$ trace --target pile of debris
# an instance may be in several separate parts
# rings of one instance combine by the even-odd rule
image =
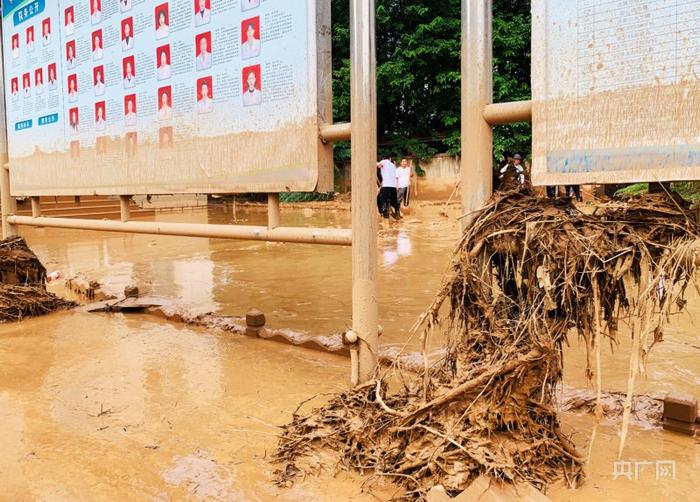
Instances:
[[[29,248],[22,237],[11,237],[0,242],[0,323],[19,321],[27,317],[42,315],[58,310],[75,307],[74,303],[56,296],[46,291],[46,270],[37,257]]]
[[[590,214],[581,213],[568,199],[554,201],[538,198],[526,187],[498,194],[472,219],[455,252],[451,269],[432,305],[413,327],[422,338],[426,355],[430,336],[442,335],[447,350],[440,362],[426,365],[421,375],[404,370],[397,364],[378,373],[374,380],[336,396],[324,406],[306,415],[297,414],[284,429],[276,453],[278,483],[285,485],[325,464],[389,479],[404,487],[405,499],[423,499],[430,488],[441,484],[449,495],[459,494],[481,475],[511,483],[526,482],[541,490],[560,478],[574,486],[583,479],[584,458],[562,432],[554,403],[555,388],[561,381],[563,368],[562,345],[574,331],[585,341],[588,377],[594,382],[598,395],[597,414],[602,417],[600,355],[603,342],[615,343],[621,335],[617,327],[623,322],[632,338],[630,384],[624,401],[623,444],[632,403],[634,380],[652,346],[661,339],[665,323],[684,306],[684,292],[695,273],[694,249],[700,238],[700,226],[683,201],[662,193],[598,207]]]

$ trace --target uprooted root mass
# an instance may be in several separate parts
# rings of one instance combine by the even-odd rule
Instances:
[[[41,315],[58,310],[73,307],[74,303],[58,297],[46,291],[46,270],[37,257],[29,248],[22,237],[13,237],[0,241],[0,322],[7,322],[18,321],[28,317]]]
[[[618,338],[618,322],[629,324],[633,339],[633,357],[625,413],[629,414],[634,377],[652,345],[659,340],[670,314],[684,307],[683,294],[694,274],[693,249],[700,235],[697,221],[680,201],[663,194],[597,208],[593,214],[582,214],[566,200],[550,201],[534,197],[527,189],[495,194],[487,206],[475,216],[456,249],[451,270],[435,300],[417,324],[424,341],[435,333],[444,334],[448,355],[418,376],[392,366],[372,381],[332,398],[327,405],[305,416],[297,415],[284,429],[275,458],[280,464],[278,480],[282,485],[330,460],[340,467],[389,478],[405,487],[404,498],[423,498],[428,488],[441,483],[451,495],[461,492],[480,474],[507,481],[525,481],[541,488],[562,477],[573,486],[583,478],[583,458],[562,431],[553,404],[553,392],[562,375],[562,344],[573,327],[587,348],[588,375],[600,390],[600,346],[606,339],[613,344]]]

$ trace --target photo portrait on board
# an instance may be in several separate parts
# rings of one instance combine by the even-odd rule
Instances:
[[[243,106],[253,106],[261,104],[262,100],[261,65],[248,66],[242,70],[243,84]]]
[[[213,109],[213,92],[212,77],[209,76],[198,79],[196,84],[197,94],[197,110],[199,114],[210,113]]]
[[[160,127],[158,131],[159,141],[159,148],[169,148],[173,146],[173,129],[170,125],[166,127]]]
[[[26,42],[27,52],[33,52],[34,50],[35,35],[34,34],[34,26],[29,26],[26,30]]]
[[[126,132],[125,137],[125,148],[127,156],[132,157],[136,154],[136,151],[138,139],[136,131],[129,131],[131,132]]]
[[[68,117],[69,131],[72,136],[77,136],[79,133],[79,112],[77,107],[69,108]]]
[[[92,32],[92,57],[93,61],[97,61],[102,59],[103,55],[103,44],[102,31],[103,30],[99,29]]]
[[[106,101],[95,102],[95,110],[94,121],[95,130],[99,132],[105,131],[106,127]]]
[[[123,19],[121,23],[121,32],[122,50],[127,51],[133,49],[134,45],[134,40],[133,17],[128,17]]]
[[[11,38],[11,51],[13,59],[15,59],[19,58],[20,54],[20,41],[19,34],[14,34]]]
[[[212,64],[211,41],[211,32],[205,32],[195,36],[196,65],[196,70],[202,70],[211,68]]]
[[[158,119],[163,122],[172,118],[172,101],[171,86],[166,86],[158,89],[157,97],[158,99]]]
[[[71,40],[66,43],[66,67],[69,69],[73,69],[77,66],[76,53],[76,40]]]
[[[133,55],[124,58],[122,63],[123,81],[123,85],[125,89],[129,89],[134,87],[136,82],[135,69],[135,59]]]
[[[39,95],[43,94],[44,85],[43,74],[43,68],[39,68],[35,70],[34,80],[35,84],[35,95]]]
[[[129,94],[124,97],[124,116],[125,126],[130,127],[136,126],[137,122],[136,94]]]
[[[90,9],[91,23],[94,25],[99,23],[102,19],[102,11],[101,0],[90,0]]]
[[[93,68],[93,90],[95,96],[100,96],[104,95],[105,91],[104,74],[104,66],[100,65]]]
[[[260,0],[241,0],[241,9],[242,11],[246,11],[259,7],[260,3]]]
[[[31,90],[31,77],[30,73],[24,73],[23,76],[22,80],[23,84],[23,89],[24,97],[26,98],[30,96]]]
[[[194,0],[194,8],[195,26],[201,26],[210,23],[211,19],[211,6],[210,4],[211,0]]]
[[[57,67],[56,63],[50,63],[47,68],[48,80],[48,84],[49,90],[57,90]]]
[[[168,36],[169,32],[169,8],[167,2],[157,6],[155,9],[155,29],[156,39],[162,39]]]
[[[156,62],[157,66],[156,71],[156,75],[158,80],[165,80],[171,77],[170,52],[170,45],[164,45],[157,48],[156,53]]]
[[[73,35],[74,31],[74,7],[69,5],[64,11],[64,31],[67,36]]]
[[[77,102],[78,98],[78,85],[77,74],[72,74],[67,77],[67,89],[68,101],[73,103]]]
[[[260,32],[260,20],[259,16],[242,21],[241,26],[241,55],[243,60],[254,58],[259,56],[261,51]]]
[[[42,44],[45,46],[49,45],[51,41],[51,20],[47,16],[42,22]]]
[[[11,92],[12,100],[16,102],[19,98],[19,81],[18,77],[15,77],[11,79]]]

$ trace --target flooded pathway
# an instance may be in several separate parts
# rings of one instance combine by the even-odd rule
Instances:
[[[275,449],[277,426],[289,420],[298,403],[317,394],[340,391],[347,386],[349,363],[343,358],[229,334],[162,322],[148,316],[100,315],[66,312],[0,328],[0,500],[95,500],[118,499],[159,500],[377,500],[362,490],[362,478],[346,474],[309,479],[291,489],[279,489],[271,483],[270,453]],[[25,228],[22,234],[50,271],[61,270],[66,277],[78,272],[102,282],[107,290],[118,292],[133,282],[144,292],[173,298],[195,311],[240,315],[253,305],[266,313],[270,327],[320,334],[340,331],[350,324],[350,248],[276,244]],[[379,302],[384,344],[403,344],[409,328],[437,291],[460,229],[453,221],[439,216],[440,207],[425,207],[380,233],[380,277]],[[617,423],[604,423],[599,429],[587,483],[578,492],[555,486],[550,494],[554,500],[691,500],[700,479],[700,447],[695,440],[654,429],[633,427],[622,459],[642,463],[636,479],[612,478],[617,449]],[[674,390],[700,396],[700,297],[690,294],[689,312],[675,319],[663,342],[653,349],[646,376],[640,378],[637,391],[653,394]],[[318,211],[283,211],[282,224],[348,227],[349,212]],[[603,384],[606,390],[625,390],[627,375],[627,346],[619,346],[612,354],[605,349]],[[565,354],[565,381],[568,386],[586,388],[584,351],[574,339]],[[566,431],[573,434],[580,451],[585,453],[593,422],[591,415],[566,413],[563,418]],[[231,215],[219,210],[157,215],[163,221],[231,223]],[[656,461],[675,461],[675,479],[656,479]],[[242,224],[263,224],[265,213],[237,211]],[[395,493],[389,485],[367,484],[382,501]]]

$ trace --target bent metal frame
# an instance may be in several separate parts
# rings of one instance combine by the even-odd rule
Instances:
[[[121,221],[42,217],[38,196],[31,197],[32,216],[18,216],[10,185],[4,95],[1,102],[3,119],[0,128],[0,154],[3,167],[0,171],[0,193],[3,238],[17,235],[19,226],[25,226],[178,236],[352,246],[352,331],[355,342],[351,347],[351,380],[353,385],[372,379],[377,366],[378,331],[377,276],[377,236],[378,224],[374,208],[375,170],[368,168],[376,163],[377,147],[376,108],[375,0],[351,0],[351,123],[324,124],[319,131],[320,139],[329,143],[351,139],[352,171],[352,229],[280,227],[279,194],[268,194],[268,226],[251,226],[130,221],[129,202],[133,194],[120,195]],[[491,194],[492,125],[531,120],[531,101],[492,104],[492,43],[491,38],[492,0],[462,0],[461,120],[462,126],[461,188],[463,212],[469,214],[483,205]],[[330,9],[330,0],[319,1],[319,9]]]

